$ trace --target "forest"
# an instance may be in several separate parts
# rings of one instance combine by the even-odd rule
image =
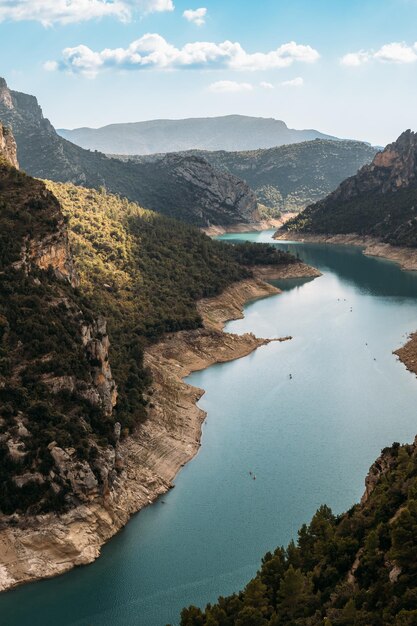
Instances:
[[[228,597],[220,597],[217,603],[207,606],[203,612],[195,606],[184,609],[181,615],[181,626],[415,626],[417,619],[417,463],[416,446],[395,444],[385,450],[372,468],[377,479],[369,494],[362,501],[340,516],[335,516],[327,506],[320,507],[309,524],[301,527],[296,542],[291,542],[286,548],[280,547],[264,556],[259,571],[243,590]]]

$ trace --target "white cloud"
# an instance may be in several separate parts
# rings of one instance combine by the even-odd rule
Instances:
[[[129,21],[135,12],[146,13],[169,11],[174,10],[173,0],[11,0],[0,0],[0,22],[5,20],[14,21],[21,21],[25,20],[41,22],[44,26],[49,26],[55,23],[67,24],[105,17],[112,17],[125,22]]]
[[[304,85],[304,81],[302,77],[298,77],[291,80],[284,81],[280,84],[286,87],[293,87],[298,88],[296,87],[301,87]]]
[[[45,70],[50,72],[55,71],[58,69],[58,63],[54,61],[48,61],[43,64],[43,67]]]
[[[349,53],[343,56],[341,60],[341,64],[350,67],[357,67],[369,61],[370,57],[369,53],[365,51],[360,51],[356,53]]]
[[[205,20],[207,12],[207,8],[202,7],[194,10],[190,9],[183,11],[183,16],[186,20],[195,24],[198,26],[201,26],[205,24]]]
[[[309,46],[299,45],[294,42],[287,43],[268,53],[259,52],[251,54],[245,51],[239,42],[225,41],[219,44],[211,42],[201,42],[187,43],[181,48],[177,48],[168,42],[161,36],[157,34],[147,34],[133,42],[126,48],[106,49],[96,52],[84,45],[63,49],[62,59],[59,63],[59,69],[84,74],[90,77],[105,69],[186,69],[225,69],[253,71],[289,67],[295,62],[314,63],[319,57],[319,53]]]
[[[274,89],[274,85],[272,83],[264,81],[260,82],[260,87],[264,88],[265,89],[270,90]]]
[[[213,82],[208,88],[210,92],[215,93],[231,93],[248,92],[253,90],[253,85],[249,83],[232,81],[226,80]]]
[[[372,50],[368,51],[363,50],[355,53],[349,53],[342,57],[341,64],[350,67],[358,67],[373,60],[389,63],[407,64],[417,62],[417,43],[409,45],[403,42],[394,42],[392,43],[383,45],[379,50],[375,51]]]
[[[417,59],[417,46],[416,42],[413,46],[408,46],[404,43],[391,43],[383,46],[375,53],[374,58],[381,61],[399,63],[414,63]]]

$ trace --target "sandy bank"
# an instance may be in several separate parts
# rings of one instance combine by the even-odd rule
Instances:
[[[210,236],[217,236],[228,233],[240,233],[256,231],[261,231],[270,229],[279,228],[287,221],[297,215],[297,213],[290,212],[282,214],[280,218],[265,220],[252,223],[240,223],[227,226],[217,226],[215,225],[201,230]]]
[[[394,246],[382,242],[375,238],[369,237],[363,237],[356,234],[345,234],[329,235],[304,233],[282,232],[278,231],[274,236],[274,239],[288,241],[312,242],[334,244],[354,245],[363,247],[363,254],[370,256],[374,256],[388,259],[397,263],[405,270],[417,270],[417,249],[399,246]]]
[[[195,405],[204,391],[185,383],[183,378],[193,371],[204,369],[212,364],[242,358],[270,341],[247,334],[240,336],[223,333],[222,328],[227,320],[243,316],[243,307],[246,301],[279,293],[278,289],[256,277],[232,285],[218,297],[200,301],[198,306],[204,321],[204,328],[192,331],[183,331],[166,336],[164,340],[148,349],[145,359],[153,374],[153,384],[149,394],[150,405],[149,418],[134,434],[122,443],[121,450],[124,460],[124,468],[112,490],[103,498],[98,498],[63,515],[49,514],[25,519],[16,516],[15,523],[0,527],[0,590],[5,590],[26,582],[54,576],[67,571],[75,566],[92,562],[99,556],[101,546],[123,527],[133,515],[169,489],[179,469],[195,455],[200,445],[201,427],[206,414]],[[299,263],[281,268],[268,269],[274,278],[319,275],[311,268]]]

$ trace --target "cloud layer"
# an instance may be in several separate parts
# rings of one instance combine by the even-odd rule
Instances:
[[[135,12],[145,13],[171,11],[175,8],[172,0],[0,0],[0,22],[5,20],[16,21],[38,21],[47,26],[57,23],[65,24],[85,21],[109,16],[126,22],[130,20]]]
[[[224,69],[253,71],[260,70],[268,70],[288,67],[295,62],[312,63],[319,59],[319,53],[312,47],[291,42],[282,45],[275,50],[265,53],[261,52],[251,53],[246,52],[239,42],[225,41],[219,44],[211,42],[199,42],[189,43],[178,49],[158,34],[147,34],[130,44],[127,48],[105,49],[101,51],[94,51],[84,45],[63,49],[62,58],[59,62],[48,61],[44,66],[48,69],[55,67],[75,73],[81,73],[91,77],[106,69],[136,70],[153,68],[158,69]]]
[[[376,51],[369,51],[363,50],[353,53],[349,53],[342,57],[341,64],[349,67],[358,67],[374,60],[387,63],[408,64],[413,63],[417,61],[417,43],[409,45],[403,42],[393,42],[395,43],[386,44]]]
[[[205,19],[207,12],[207,8],[202,7],[194,10],[189,9],[184,11],[183,16],[186,20],[195,24],[198,26],[201,26],[205,24]]]

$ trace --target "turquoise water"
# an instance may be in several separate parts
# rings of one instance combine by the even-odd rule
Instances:
[[[293,335],[293,341],[269,344],[244,359],[213,367],[189,377],[190,382],[207,390],[200,404],[208,412],[200,454],[177,476],[176,487],[163,500],[134,517],[125,529],[104,548],[102,556],[96,563],[52,580],[25,586],[0,596],[0,624],[10,626],[159,626],[177,622],[180,608],[191,603],[202,604],[241,588],[256,571],[263,553],[295,536],[300,525],[308,520],[321,503],[328,503],[337,513],[346,509],[362,495],[365,472],[383,447],[395,441],[411,441],[417,432],[417,381],[391,353],[404,342],[407,333],[417,328],[417,274],[403,272],[392,263],[363,256],[357,248],[308,244],[278,244],[292,250],[324,273],[319,279],[280,282],[285,293],[252,303],[245,309],[246,319],[228,323],[227,330],[239,333],[250,331],[265,337]],[[271,232],[244,235],[254,241],[270,241]],[[256,473],[256,481],[250,477],[249,471]],[[241,234],[227,239],[243,239]]]

